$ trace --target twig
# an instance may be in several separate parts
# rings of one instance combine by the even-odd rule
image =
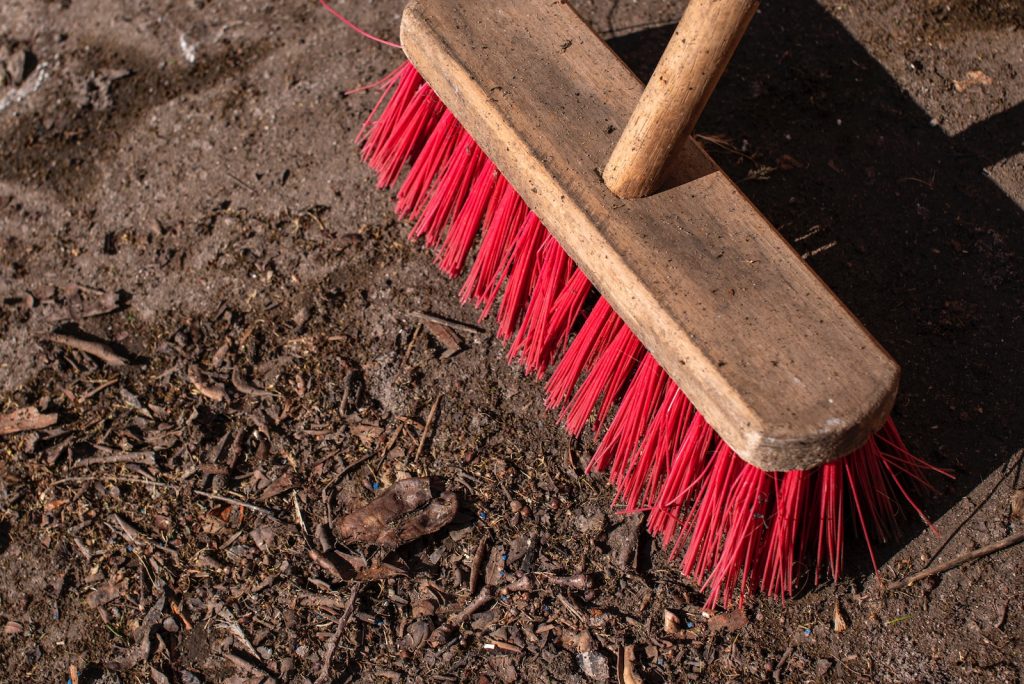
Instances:
[[[166,553],[175,559],[179,558],[176,550],[154,541],[147,535],[119,514],[114,513],[111,518],[114,524],[112,527],[124,537],[129,544],[135,545],[143,543]]]
[[[334,479],[332,484],[338,481],[350,472],[374,456],[372,452],[345,466]]]
[[[302,516],[297,497],[297,493],[294,489],[292,492],[292,499],[294,508],[294,512],[296,520],[302,530],[304,535],[308,537],[309,535],[308,530]]]
[[[485,561],[489,538],[489,534],[485,532],[478,544],[471,569],[469,581],[469,590],[471,594],[477,591],[482,568]]]
[[[164,488],[178,489],[178,485],[168,483],[153,479],[136,478],[108,475],[96,475],[94,476],[78,476],[63,478],[52,482],[50,486],[55,486],[68,483],[104,480],[114,482],[151,485]]]
[[[274,521],[283,524],[275,515],[272,511],[263,507],[237,499],[216,494],[200,490],[192,490],[193,493],[208,499],[238,506],[258,512],[268,517]]]
[[[306,550],[310,558],[315,562],[335,580],[339,582],[344,581],[345,578],[342,572],[329,556],[324,553],[319,552],[314,549],[310,548]]]
[[[119,382],[119,378],[114,378],[104,382],[87,392],[79,396],[79,401],[84,401],[89,399],[118,382]]]
[[[113,452],[105,455],[89,457],[77,460],[72,464],[72,468],[79,468],[93,465],[130,463],[154,466],[156,465],[153,451],[142,451],[140,452]]]
[[[462,610],[458,613],[448,618],[443,624],[433,631],[429,638],[429,643],[436,648],[447,641],[450,632],[492,600],[493,596],[491,588],[485,586],[474,599]]]
[[[57,423],[59,418],[56,413],[48,414],[40,413],[36,407],[29,406],[0,416],[0,435],[14,434],[20,432],[44,429]]]
[[[432,431],[433,425],[441,397],[439,394],[435,399],[432,405],[424,425],[413,461],[418,462],[424,450],[427,441]]]
[[[350,620],[354,612],[355,605],[358,594],[362,587],[361,583],[354,585],[344,612],[338,621],[336,629],[326,647],[320,673],[314,684],[322,684],[329,680],[331,666],[334,654],[340,641],[343,632]]]
[[[99,359],[112,366],[123,366],[129,364],[129,360],[117,352],[109,345],[104,342],[86,339],[59,333],[53,333],[47,336],[51,342],[86,353]]]
[[[1024,540],[1024,529],[1002,539],[955,558],[945,563],[940,564],[932,568],[924,570],[909,577],[889,584],[883,589],[887,591],[910,586],[920,580],[955,568],[969,561],[984,557],[1017,544]]]
[[[485,332],[482,328],[458,322],[453,320],[422,312],[410,312],[413,317],[447,326],[454,329],[471,334],[479,334]]]
[[[262,668],[235,653],[227,652],[224,657],[243,672],[258,676],[260,682],[270,684],[275,683],[279,681]]]
[[[1015,467],[1019,467],[1024,457],[1024,449],[1020,449],[1015,455],[1015,461],[1012,465],[1008,463],[1002,475],[996,482],[991,489],[974,507],[970,514],[968,515],[953,529],[949,533],[938,547],[932,553],[925,564],[926,567],[935,561],[945,548],[967,523],[971,521],[974,517],[987,503],[1007,479]]]
[[[781,677],[788,660],[794,651],[794,647],[791,645],[785,651],[773,669],[772,674],[773,680],[777,682],[781,681]]]

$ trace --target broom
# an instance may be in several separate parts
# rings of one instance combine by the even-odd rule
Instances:
[[[646,89],[568,4],[548,0],[411,0],[402,16],[402,46],[410,60],[375,85],[383,93],[356,139],[381,188],[393,188],[408,165],[396,199],[396,213],[413,224],[409,236],[434,250],[437,266],[451,278],[467,273],[459,297],[497,318],[497,336],[508,345],[508,359],[545,382],[547,404],[575,437],[590,423],[598,443],[586,470],[607,472],[623,512],[648,512],[647,526],[706,593],[709,607],[756,590],[784,598],[793,593],[808,559],[816,584],[824,572],[839,577],[848,526],[861,532],[877,573],[871,541],[895,535],[899,497],[924,516],[907,491],[935,468],[908,452],[890,417],[900,368],[690,136],[693,127],[756,9],[757,0],[691,0]]]

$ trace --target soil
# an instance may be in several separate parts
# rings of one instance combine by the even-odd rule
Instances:
[[[490,326],[457,305],[458,284],[445,279],[393,218],[389,193],[376,190],[351,141],[374,98],[344,92],[388,73],[401,57],[348,31],[313,2],[7,1],[0,8],[0,415],[29,406],[58,420],[0,438],[0,680],[41,682],[352,681],[631,681],[615,669],[630,660],[638,681],[1021,681],[1023,547],[1012,547],[898,590],[885,585],[1020,530],[1024,312],[1024,13],[1018,0],[910,1],[765,0],[698,128],[708,149],[903,366],[903,386],[894,415],[916,452],[957,475],[920,499],[935,531],[908,515],[905,536],[877,549],[880,575],[854,539],[839,583],[807,586],[787,602],[752,597],[740,610],[706,616],[700,588],[687,583],[635,519],[616,515],[604,477],[582,474],[591,443],[571,440],[543,408],[539,386],[506,363]],[[338,544],[328,526],[406,476],[429,477],[424,528],[398,548]],[[591,0],[577,7],[639,74],[650,73],[681,3]],[[400,0],[342,5],[367,30],[396,38]],[[473,326],[439,326],[423,312]],[[419,525],[416,511],[403,511],[406,529]],[[448,618],[477,609],[456,626]]]

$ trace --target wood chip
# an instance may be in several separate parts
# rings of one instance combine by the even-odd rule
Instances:
[[[444,347],[444,351],[441,355],[440,359],[447,359],[459,353],[463,348],[462,341],[448,325],[428,320],[424,324],[427,329],[440,345]]]
[[[124,366],[129,364],[129,360],[120,354],[104,341],[84,338],[66,334],[52,333],[47,339],[64,347],[84,352],[112,366]]]
[[[231,373],[231,384],[240,394],[259,397],[267,397],[272,396],[272,393],[254,386],[235,368]]]
[[[833,631],[836,633],[841,633],[846,631],[847,627],[847,623],[842,613],[839,602],[837,600],[834,604],[833,615]]]
[[[1016,520],[1024,520],[1024,489],[1016,489],[1011,496],[1011,517]]]
[[[620,646],[618,655],[617,672],[620,684],[643,684],[642,678],[637,674],[635,664],[635,645],[631,645],[625,646]]]
[[[50,427],[58,422],[58,414],[42,414],[34,407],[25,407],[0,416],[0,435],[7,435],[25,431],[38,430]]]
[[[713,632],[724,630],[731,632],[736,631],[746,626],[749,621],[745,613],[740,609],[736,609],[725,613],[721,613],[713,616],[708,620],[708,627]]]
[[[188,369],[188,379],[195,389],[203,396],[213,401],[222,402],[227,398],[226,390],[223,384],[207,382],[198,369],[193,366]]]

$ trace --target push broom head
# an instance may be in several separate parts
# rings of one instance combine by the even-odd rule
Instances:
[[[648,527],[708,593],[708,604],[728,603],[734,591],[760,590],[783,597],[794,591],[803,559],[813,559],[815,581],[823,570],[839,575],[846,526],[856,527],[866,539],[887,539],[894,531],[897,493],[908,499],[905,483],[923,483],[928,465],[908,452],[889,417],[898,379],[898,366],[693,140],[684,134],[660,180],[660,191],[642,199],[622,200],[606,187],[602,172],[644,86],[567,4],[536,0],[413,0],[402,18],[402,46],[411,60],[379,85],[385,91],[359,136],[363,157],[377,173],[380,187],[393,187],[410,163],[397,195],[396,212],[413,224],[409,235],[434,249],[438,265],[450,277],[466,275],[460,298],[497,317],[498,336],[508,344],[509,359],[546,382],[548,404],[576,436],[590,423],[600,443],[588,468],[608,472],[624,511],[648,511]]]

